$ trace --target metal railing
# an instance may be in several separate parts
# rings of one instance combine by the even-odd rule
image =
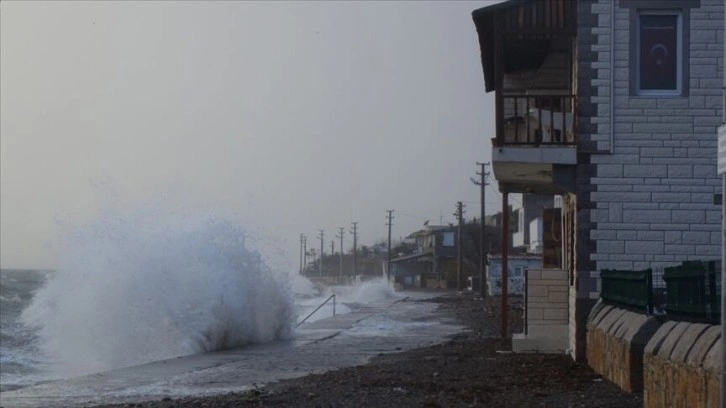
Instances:
[[[600,274],[602,286],[601,287],[601,296],[604,302],[613,305],[624,308],[647,313],[651,313],[652,297],[652,286],[651,282],[652,272],[652,268],[640,271],[620,270],[602,270]]]
[[[666,284],[665,303],[665,312],[670,315],[701,320],[707,320],[711,321],[720,320],[720,266],[717,261],[703,262],[691,262],[684,262],[679,266],[664,268],[663,278]]]
[[[502,116],[496,119],[502,122],[495,140],[498,145],[574,145],[576,141],[576,95],[519,95],[505,94],[497,97],[502,98]]]
[[[604,303],[651,315],[667,315],[679,320],[710,322],[720,322],[721,300],[720,274],[721,268],[719,261],[687,261],[675,266],[655,270],[649,269],[641,271],[615,270],[601,270],[601,297]]]
[[[333,294],[324,301],[314,310],[309,314],[301,321],[297,323],[296,328],[298,327],[306,321],[319,310],[332,299],[333,301],[333,315],[334,317],[336,313],[335,306],[335,302],[336,296],[337,295]]]

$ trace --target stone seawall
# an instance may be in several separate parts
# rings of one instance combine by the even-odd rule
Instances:
[[[636,392],[643,390],[644,376],[643,356],[646,345],[662,324],[656,318],[607,305],[598,302],[592,311],[588,320],[587,335],[587,362],[595,371],[616,384],[625,391]]]
[[[646,347],[644,357],[644,408],[674,407],[693,408],[702,407],[719,407],[720,376],[722,352],[720,338],[722,328],[718,325],[669,321],[663,324],[653,336]]]

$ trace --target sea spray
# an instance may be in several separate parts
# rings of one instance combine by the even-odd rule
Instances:
[[[159,211],[139,210],[132,213],[105,211],[95,220],[83,226],[62,225],[64,239],[56,247],[59,257],[57,272],[37,294],[22,316],[26,324],[38,328],[45,353],[65,375],[79,375],[179,356],[290,337],[296,316],[292,292],[280,273],[273,272],[262,263],[260,254],[247,246],[244,231],[233,223],[211,217]]]

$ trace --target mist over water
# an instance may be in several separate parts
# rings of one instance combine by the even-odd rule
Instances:
[[[248,247],[245,232],[233,223],[212,217],[147,210],[128,213],[107,210],[91,223],[81,226],[63,225],[63,240],[56,248],[60,259],[57,270],[21,315],[24,325],[37,329],[43,354],[52,360],[55,370],[69,376],[95,372],[179,356],[287,338],[291,335],[296,317],[293,292],[287,281],[285,272],[270,270],[263,262],[260,253]]]

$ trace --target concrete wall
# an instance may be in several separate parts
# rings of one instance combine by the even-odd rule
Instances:
[[[539,330],[546,330],[548,326],[558,325],[565,327],[568,323],[568,284],[566,271],[562,270],[528,270],[528,283],[526,303],[526,313],[528,329],[528,333],[535,334]]]
[[[533,351],[542,352],[563,353],[568,347],[568,286],[567,272],[563,270],[546,269],[540,270],[531,269],[527,272],[528,283],[525,308],[526,318],[526,333],[514,334],[512,342],[514,352],[529,352]]]
[[[667,322],[662,325],[649,342],[645,350],[644,361],[644,407],[649,408],[672,407],[694,408],[703,407],[719,407],[720,378],[722,353],[720,337],[721,326],[680,322]]]
[[[599,301],[593,309],[588,320],[587,335],[587,362],[597,372],[623,389],[630,392],[643,390],[644,376],[643,358],[645,349],[648,342],[662,324],[656,318],[647,316],[604,304]]]

